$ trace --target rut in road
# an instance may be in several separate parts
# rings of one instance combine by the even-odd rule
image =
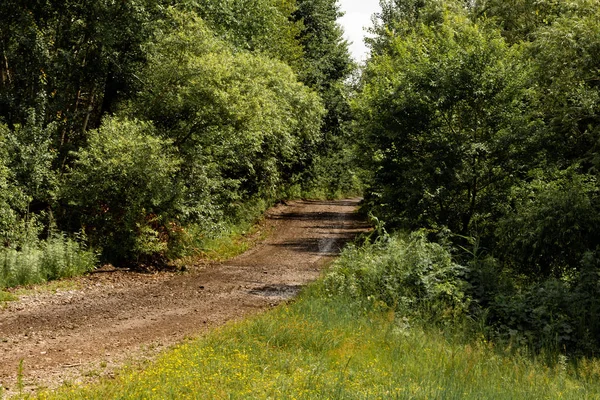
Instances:
[[[239,319],[293,297],[303,285],[317,278],[324,264],[337,254],[344,244],[366,229],[366,225],[355,212],[359,199],[338,201],[298,201],[272,208],[267,214],[266,225],[273,232],[264,242],[240,256],[226,262],[204,265],[183,274],[168,273],[144,274],[125,271],[101,272],[75,279],[77,289],[27,295],[0,311],[0,383],[10,393],[15,391],[19,361],[23,360],[23,377],[28,391],[42,387],[54,387],[66,381],[80,382],[106,375],[125,362],[155,355],[159,350],[229,321]]]

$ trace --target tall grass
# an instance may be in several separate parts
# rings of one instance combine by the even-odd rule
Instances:
[[[454,262],[451,252],[442,245],[428,241],[425,232],[420,231],[407,235],[398,234],[391,236],[383,234],[373,243],[366,242],[361,246],[350,246],[345,249],[325,278],[324,283],[327,291],[333,296],[343,295],[348,296],[360,302],[375,303],[380,302],[406,315],[415,315],[430,320],[462,318],[468,311],[470,300],[466,293],[467,283],[463,278],[469,270]]]
[[[167,255],[169,259],[182,261],[199,256],[204,259],[221,261],[232,258],[244,252],[254,245],[257,241],[263,238],[266,233],[262,230],[263,226],[260,222],[264,219],[264,212],[275,203],[273,201],[257,197],[243,202],[230,204],[226,212],[227,216],[211,223],[204,224],[191,224],[182,228],[178,239]]]
[[[465,343],[440,331],[419,325],[410,326],[392,311],[367,312],[356,302],[344,297],[327,298],[316,288],[303,295],[299,301],[258,317],[222,328],[201,339],[181,345],[168,352],[144,370],[126,369],[114,379],[86,387],[66,387],[59,390],[40,394],[40,399],[184,399],[188,398],[233,399],[374,399],[388,398],[409,399],[584,399],[600,398],[600,363],[589,359],[575,367],[567,361],[550,366],[520,354],[506,356],[484,341]]]
[[[95,253],[86,247],[84,241],[72,239],[61,233],[55,233],[45,240],[29,240],[19,248],[10,247],[0,249],[0,288],[4,288],[37,283],[84,274],[96,267],[97,257]]]

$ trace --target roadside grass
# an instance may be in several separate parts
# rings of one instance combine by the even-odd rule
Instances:
[[[210,261],[223,261],[238,256],[253,247],[271,234],[271,230],[267,229],[264,216],[266,211],[273,205],[274,201],[257,198],[240,204],[230,205],[229,218],[214,225],[211,229],[195,224],[186,226],[184,232],[178,244],[167,254],[168,258],[172,259],[175,266],[193,264],[199,260]]]
[[[11,301],[14,301],[18,299],[19,298],[15,295],[9,292],[4,291],[0,291],[0,304]]]
[[[0,288],[5,288],[35,284],[53,280],[81,275],[94,269],[97,264],[97,256],[93,250],[88,249],[83,241],[74,240],[61,233],[56,233],[44,240],[33,239],[29,241],[19,249],[13,248],[1,248],[0,253]]]
[[[206,237],[198,236],[196,247],[193,252],[194,256],[190,257],[191,259],[198,258],[205,260],[216,261],[223,261],[237,256],[247,251],[266,238],[270,235],[271,231],[267,229],[264,221],[256,221],[251,224],[247,223],[229,227],[223,234],[213,237]],[[186,260],[185,256],[182,261]]]
[[[39,393],[39,399],[178,399],[183,398],[238,399],[376,399],[380,398],[423,399],[600,399],[600,361],[581,359],[576,365],[565,359],[551,365],[514,351],[503,351],[484,341],[464,341],[464,334],[453,334],[415,322],[410,323],[389,310],[367,311],[357,303],[341,296],[327,297],[317,284],[307,289],[295,302],[283,305],[268,313],[220,328],[200,339],[182,344],[167,352],[143,369],[132,367],[123,369],[116,378],[85,387],[64,387],[54,391]]]

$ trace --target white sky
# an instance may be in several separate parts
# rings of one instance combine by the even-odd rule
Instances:
[[[363,41],[365,34],[364,28],[371,25],[371,15],[380,10],[379,4],[379,0],[339,0],[340,8],[345,14],[339,21],[345,32],[345,37],[350,43],[350,51],[353,57],[358,61],[364,61],[368,55],[368,50]]]

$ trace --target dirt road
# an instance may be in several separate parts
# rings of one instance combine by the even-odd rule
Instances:
[[[115,368],[127,362],[151,357],[167,346],[201,334],[211,328],[265,309],[294,296],[303,285],[317,278],[323,265],[337,254],[343,244],[366,227],[354,213],[358,200],[340,201],[297,201],[271,209],[267,215],[266,225],[272,232],[268,239],[243,255],[229,261],[196,267],[183,274],[168,273],[146,274],[123,271],[100,271],[75,280],[75,289],[28,295],[0,310],[0,382],[7,393],[16,393],[19,364],[23,359],[22,374],[26,392],[66,382],[83,382],[112,374]]]

